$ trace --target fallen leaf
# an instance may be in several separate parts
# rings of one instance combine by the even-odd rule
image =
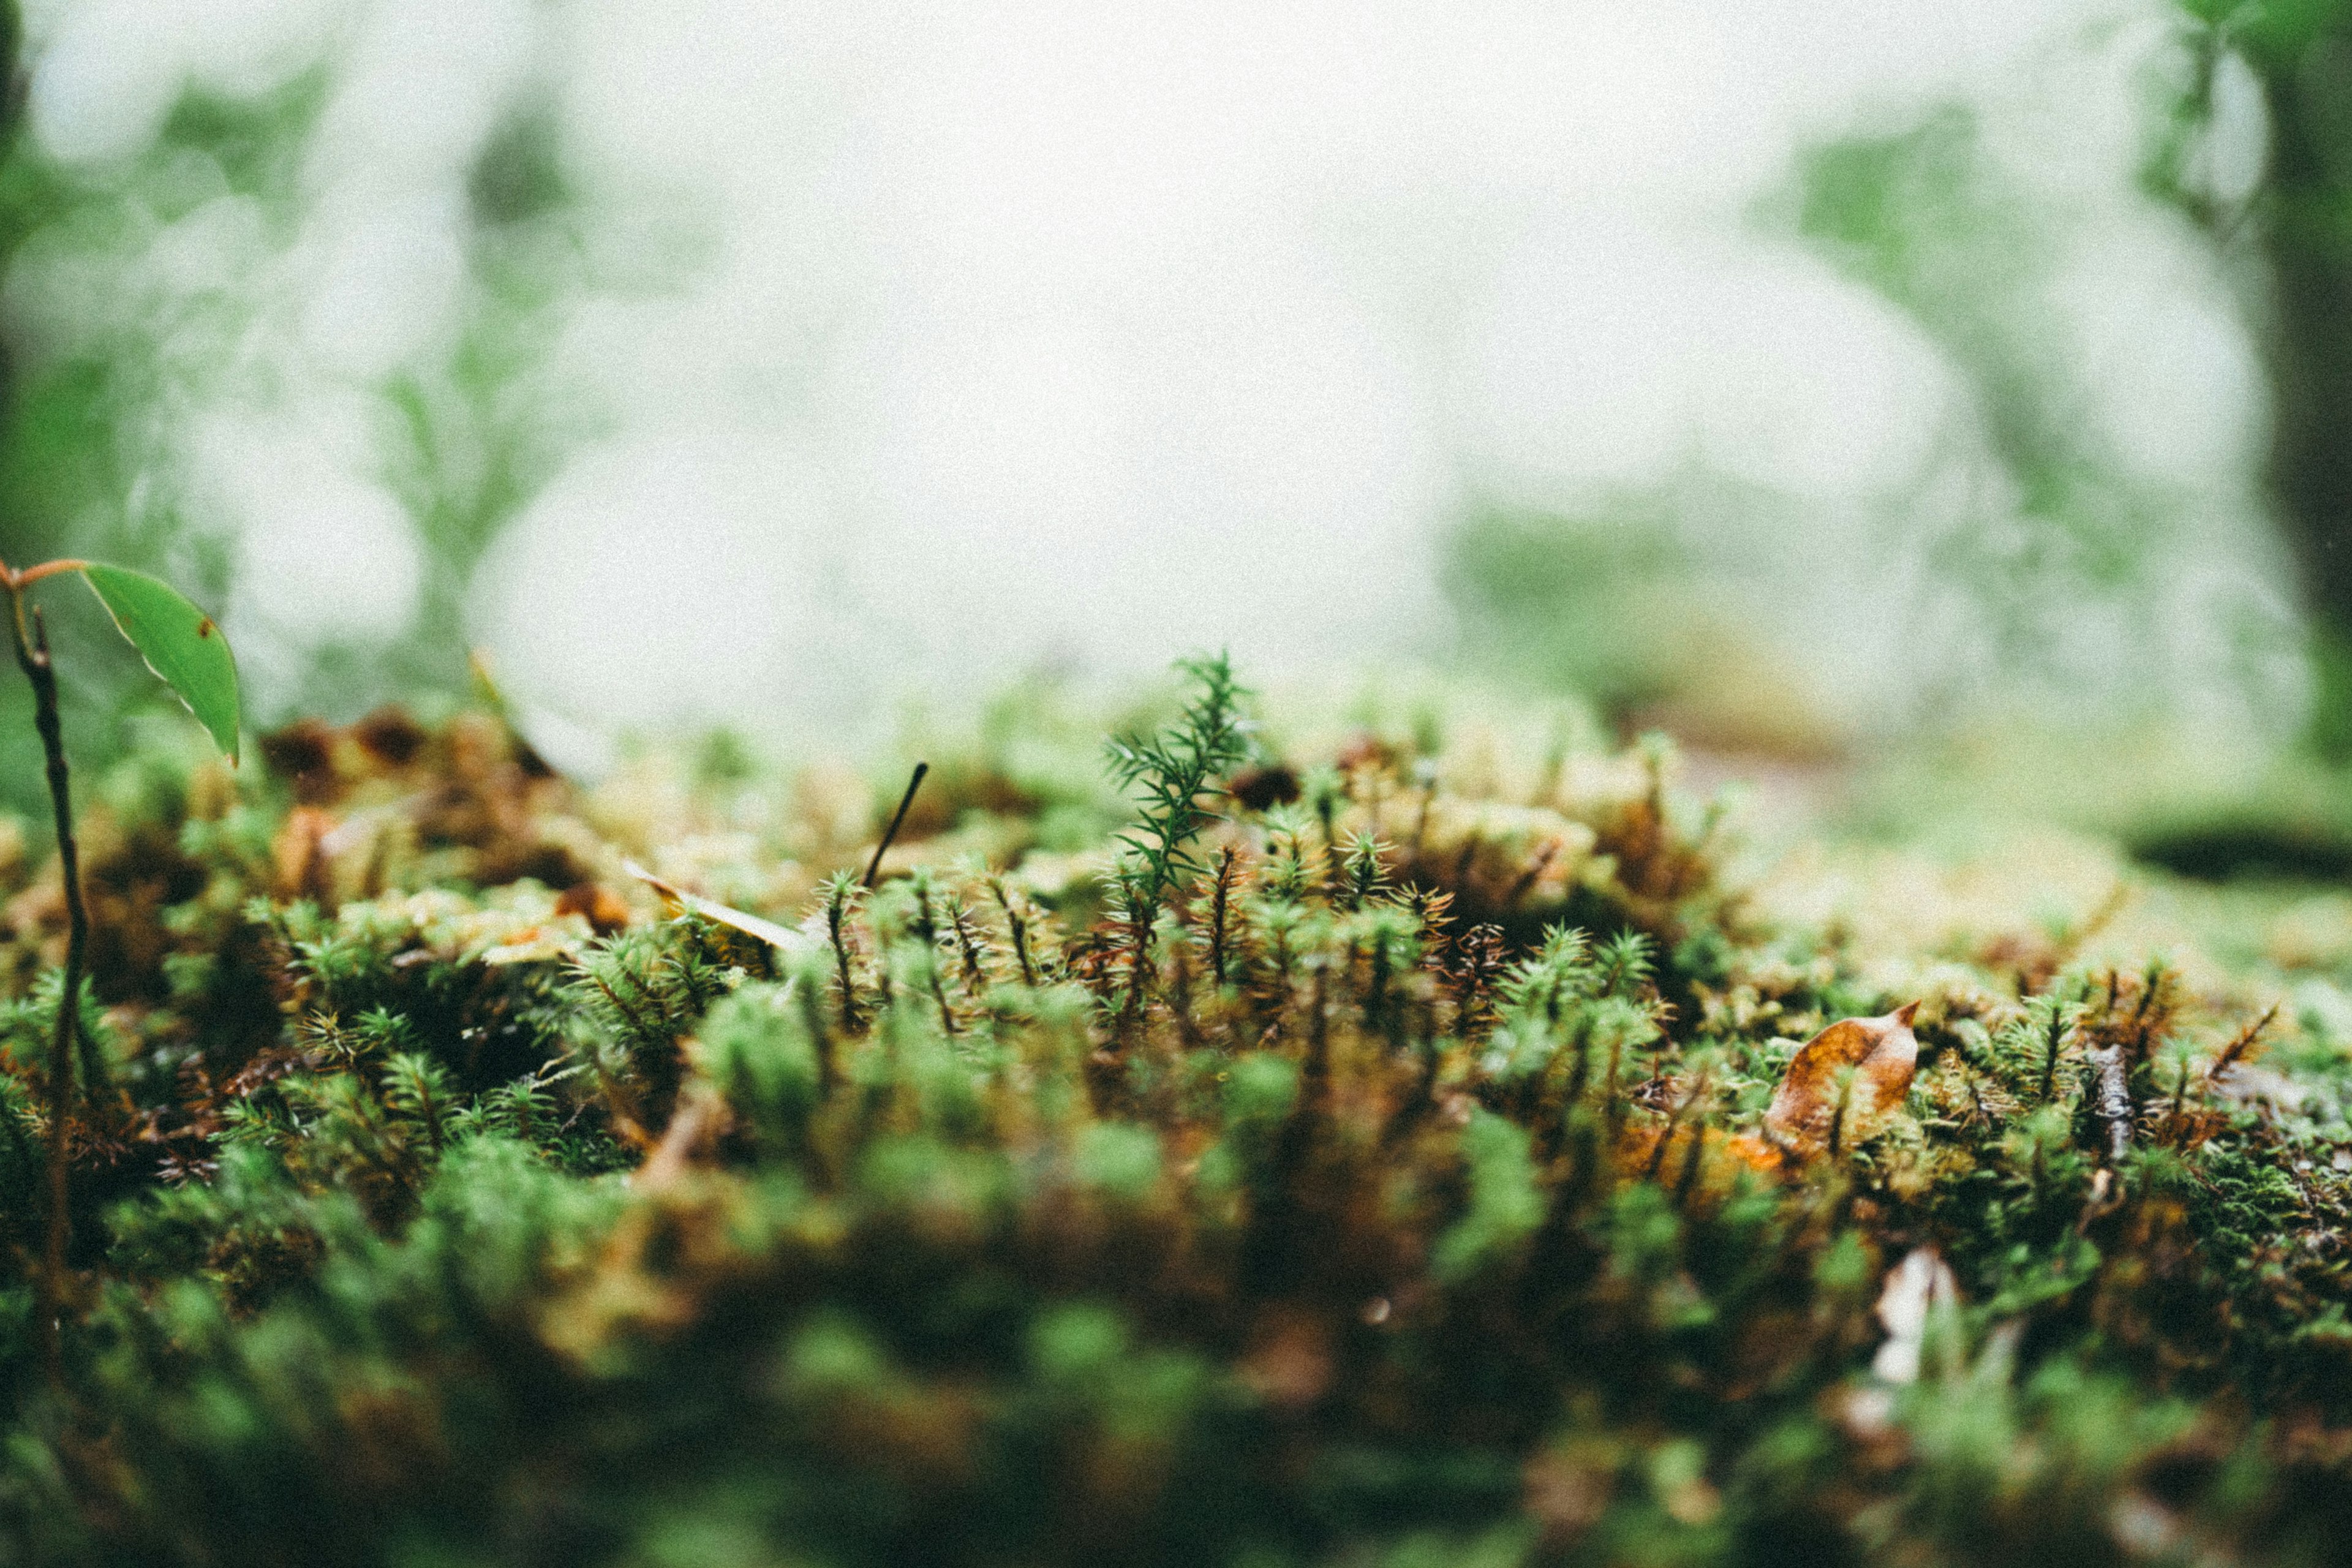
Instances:
[[[1909,1026],[1920,1004],[1913,1002],[1891,1014],[1877,1017],[1847,1019],[1830,1025],[1801,1047],[1789,1064],[1766,1115],[1766,1131],[1774,1142],[1793,1153],[1813,1155],[1847,1149],[1875,1133],[1905,1100],[1916,1071],[1918,1043]],[[1853,1068],[1851,1084],[1841,1089],[1842,1073]]]

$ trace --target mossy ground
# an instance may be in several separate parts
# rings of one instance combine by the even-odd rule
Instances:
[[[168,1563],[2332,1563],[2352,1540],[2352,1325],[2344,1315],[2352,1176],[2352,910],[2337,894],[2213,894],[2135,871],[2088,839],[2022,843],[1973,864],[1833,847],[1750,864],[1719,811],[1678,797],[1664,748],[1611,753],[1435,721],[1256,736],[1146,930],[1111,841],[1126,816],[1089,722],[1021,699],[935,763],[871,894],[856,885],[904,778],[767,772],[723,744],[585,789],[550,773],[488,713],[296,727],[270,738],[266,779],[148,756],[91,790],[84,816],[94,938],[62,1378],[45,1373],[31,1318],[47,1118],[41,1068],[62,927],[55,868],[12,858],[0,1083],[0,1365],[11,1422],[0,1471],[0,1562]],[[1753,1134],[1795,1044],[1830,1021],[1915,1002],[1924,1055],[1902,1114],[1825,1160],[1757,1159]],[[1888,1271],[1924,1247],[1952,1269],[1906,1381],[1879,1375]],[[2133,1105],[2127,1153],[2113,1160],[2090,1093],[2092,1050],[2121,1051]],[[797,930],[785,948],[667,900],[630,868]]]

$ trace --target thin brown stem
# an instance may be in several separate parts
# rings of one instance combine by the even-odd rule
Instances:
[[[1481,831],[1472,834],[1465,842],[1456,858],[1453,875],[1453,883],[1457,889],[1467,891],[1470,875],[1476,856],[1482,846]]]
[[[837,968],[841,1024],[845,1032],[856,1034],[860,1028],[856,987],[845,921],[848,900],[845,893],[830,898],[826,907],[828,930]]]
[[[10,576],[11,626],[17,660],[36,693],[36,726],[43,742],[69,927],[62,986],[50,1055],[47,1099],[51,1130],[47,1169],[49,1209],[37,1302],[38,1332],[51,1377],[62,1380],[59,1320],[64,1305],[69,1210],[68,1130],[75,1094],[75,1034],[88,923],[79,881],[78,845],[74,834],[68,763],[63,745],[57,684],[44,623],[37,608],[33,611],[28,637],[21,584],[47,569],[37,567]]]
[[[50,561],[7,574],[6,583],[13,590],[18,590],[46,577],[85,569],[89,564],[87,561],[68,558]]]
[[[1122,873],[1121,885],[1129,948],[1129,994],[1122,1019],[1129,1022],[1142,1015],[1148,981],[1150,976],[1150,944],[1155,910],[1143,899],[1136,879]]]
[[[1214,984],[1222,987],[1228,979],[1226,949],[1232,895],[1238,856],[1238,849],[1229,843],[1223,847],[1213,884],[1209,932],[1209,961]]]
[[[874,886],[884,857],[902,826],[919,786],[929,770],[927,762],[919,761],[915,765],[908,784],[896,813],[879,841],[863,879],[863,885],[869,889]]]
[[[1034,989],[1038,984],[1038,974],[1029,947],[1026,921],[1019,911],[1002,877],[991,879],[989,886],[1005,917],[1012,945],[1022,973],[1024,984]]]
[[[919,941],[926,958],[929,984],[940,1014],[943,1032],[950,1037],[955,1037],[958,1031],[953,1013],[947,996],[940,969],[940,934],[934,920],[929,888],[925,874],[918,873],[915,882],[918,908],[913,931]]]

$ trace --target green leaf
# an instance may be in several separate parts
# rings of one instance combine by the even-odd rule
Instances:
[[[234,763],[239,756],[239,705],[237,676],[233,654],[215,622],[173,588],[154,577],[115,566],[90,563],[81,571],[122,634],[141,654],[151,669],[172,688]]]

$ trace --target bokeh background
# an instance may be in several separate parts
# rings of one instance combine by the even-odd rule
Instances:
[[[168,574],[224,609],[258,722],[457,689],[478,646],[551,756],[592,771],[627,736],[726,724],[781,755],[844,751],[1015,682],[1138,680],[1188,648],[1225,644],[1260,683],[1498,686],[1622,733],[1654,727],[1796,801],[1866,819],[1990,800],[2122,825],[2182,865],[2352,866],[2338,762],[2352,741],[2352,6],[2338,0],[1496,0],[929,5],[866,0],[23,0],[15,134],[1,180],[0,553],[103,555]],[[100,652],[70,661],[77,742],[119,747],[151,696]],[[0,714],[11,791],[37,792],[27,727]]]

